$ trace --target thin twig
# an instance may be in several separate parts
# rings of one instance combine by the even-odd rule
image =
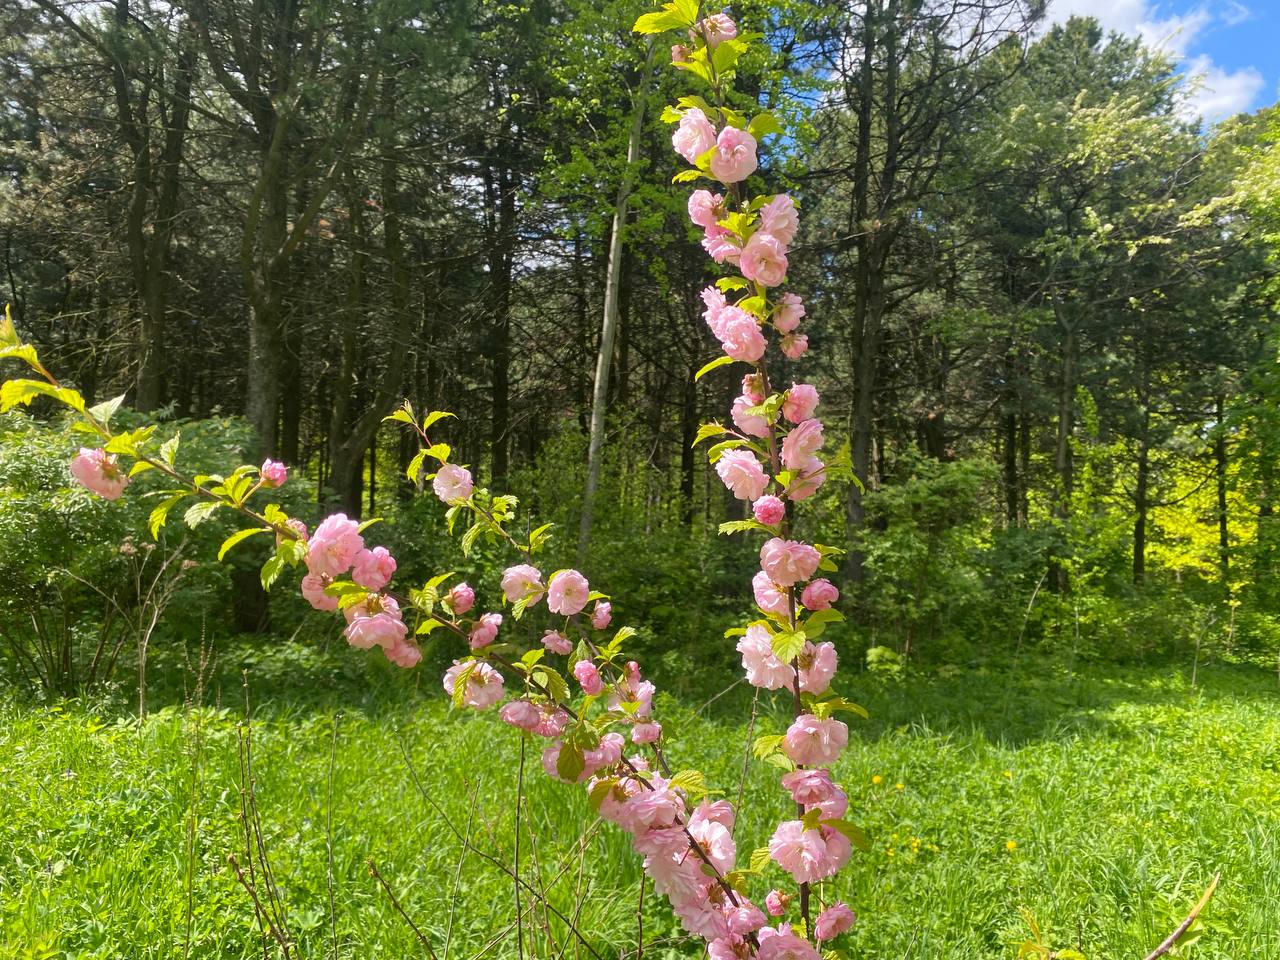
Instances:
[[[370,873],[380,884],[390,900],[393,906],[413,931],[420,943],[424,946],[432,960],[437,960],[436,955],[428,939],[409,916],[402,906],[391,887],[379,872],[374,861],[369,859],[367,865]]]
[[[1180,925],[1175,929],[1173,933],[1145,958],[1145,960],[1157,960],[1169,952],[1192,925],[1212,897],[1220,878],[1220,874],[1216,874],[1199,901]]]
[[[327,864],[326,877],[328,894],[333,960],[339,960],[339,953],[337,929],[332,832],[333,786],[338,736],[338,726],[342,714],[335,714],[332,723],[331,751],[327,779],[326,820],[326,844]]]

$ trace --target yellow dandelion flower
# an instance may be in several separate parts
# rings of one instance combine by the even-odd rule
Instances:
[[[1005,844],[1006,850],[1010,852],[1015,851],[1018,845],[1015,840],[1008,840]]]
[[[873,785],[879,785],[883,779],[881,775],[874,775],[872,778]]]
[[[901,782],[899,782],[895,784],[895,788],[900,791],[904,789],[904,784]]]
[[[1003,771],[1003,776],[1007,779],[1012,779],[1012,770],[1007,769]]]

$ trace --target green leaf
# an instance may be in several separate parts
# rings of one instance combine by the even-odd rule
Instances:
[[[790,663],[803,651],[807,638],[805,631],[796,629],[795,631],[781,630],[772,637],[771,643],[773,652],[776,657],[785,663]]]
[[[265,591],[269,591],[271,587],[285,566],[285,562],[282,556],[276,554],[269,558],[263,565],[260,572],[260,579],[262,587]]]
[[[411,425],[415,425],[416,421],[410,404],[407,400],[403,402],[402,406],[389,415],[383,418],[383,422],[393,421],[405,423]]]
[[[410,482],[416,484],[419,482],[419,478],[426,454],[426,449],[417,452],[408,465],[406,469],[406,475]]]
[[[464,534],[461,540],[461,546],[464,556],[469,556],[474,545],[479,536],[487,527],[486,521],[476,521]]]
[[[701,797],[708,793],[705,776],[702,772],[692,769],[686,769],[676,773],[670,780],[670,786],[683,790],[691,797]]]
[[[708,449],[707,454],[709,463],[713,464],[717,462],[726,451],[750,446],[749,442],[735,437],[734,439],[723,441],[714,445]]]
[[[730,292],[736,290],[749,288],[749,283],[744,278],[737,276],[727,276],[716,279],[716,286],[723,292]]]
[[[661,121],[668,124],[679,123],[683,117],[682,112],[668,103],[664,108],[660,117]]]
[[[229,550],[241,542],[254,535],[268,532],[267,528],[261,527],[253,527],[240,530],[227,537],[223,542],[218,552],[218,560],[222,561]]]
[[[363,534],[367,529],[376,524],[383,521],[384,518],[380,517],[373,517],[361,522],[358,527],[358,533]]]
[[[576,782],[585,769],[583,750],[565,740],[562,744],[557,760],[557,776],[569,782]]]
[[[720,367],[731,364],[735,361],[730,357],[726,356],[720,356],[709,362],[702,367],[695,373],[694,380],[699,380],[706,374]]]
[[[180,434],[176,434],[161,445],[160,450],[160,459],[168,465],[173,467],[180,442]]]
[[[771,855],[768,846],[757,848],[752,852],[749,863],[751,871],[758,873],[762,873],[769,865],[771,861]]]
[[[421,429],[425,432],[433,425],[439,421],[446,418],[456,418],[455,414],[445,411],[432,411],[424,418]]]
[[[51,397],[80,412],[85,411],[84,400],[78,392],[69,388],[57,387],[47,382],[27,379],[6,381],[0,388],[0,412],[6,412],[16,405],[28,405],[38,396],[42,395]]]
[[[654,34],[692,26],[695,21],[697,8],[695,3],[691,14],[688,2],[671,2],[663,5],[660,11],[653,11],[640,16],[633,27],[633,32],[644,34]]]
[[[769,528],[755,520],[737,520],[720,523],[718,530],[719,534],[731,534],[753,530],[758,530],[766,532],[771,532]]]
[[[564,677],[555,669],[545,664],[540,663],[532,669],[531,677],[545,688],[551,699],[558,703],[566,703],[570,698],[570,693],[568,685]]]
[[[452,703],[455,708],[462,708],[466,693],[466,689],[472,674],[475,668],[476,662],[473,661],[466,664],[455,679],[455,685],[452,697]]]
[[[747,129],[748,133],[758,141],[767,135],[784,133],[784,127],[772,113],[764,112],[753,117]]]
[[[758,759],[762,760],[779,751],[781,745],[785,739],[785,735],[763,735],[755,739],[752,745],[753,755]]]
[[[555,525],[554,523],[546,523],[531,532],[528,546],[530,554],[534,554],[539,550],[552,538],[549,532]]]
[[[185,491],[172,496],[158,505],[151,511],[148,523],[150,532],[153,540],[158,540],[159,531],[165,524],[169,513],[174,506],[188,496]]]
[[[855,847],[864,852],[870,849],[869,841],[865,832],[859,827],[843,819],[823,819],[820,824],[836,830],[848,838]]]
[[[434,458],[442,464],[446,463],[451,453],[451,448],[449,444],[441,442],[432,445],[425,450],[426,455]]]
[[[694,440],[690,447],[695,447],[700,443],[709,438],[723,435],[729,432],[726,428],[717,423],[710,423],[701,425]]]
[[[184,521],[188,527],[195,528],[208,519],[217,510],[224,505],[218,501],[201,501],[188,508],[184,515]]]
[[[137,460],[130,469],[128,475],[131,478],[148,470],[155,469],[152,463],[141,460]]]
[[[104,425],[107,425],[112,417],[121,406],[125,398],[125,393],[114,398],[103,402],[88,409],[87,413]]]
[[[445,626],[443,622],[433,617],[431,617],[419,624],[414,633],[421,635],[424,634],[428,635],[438,628]]]
[[[706,175],[701,171],[696,169],[688,169],[679,172],[673,176],[672,183],[683,183],[696,181]]]
[[[796,766],[794,762],[784,754],[780,753],[775,753],[765,758],[765,762],[788,772],[794,770]]]

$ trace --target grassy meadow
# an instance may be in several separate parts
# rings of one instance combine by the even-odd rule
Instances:
[[[1280,698],[1274,673],[1223,664],[1201,669],[1197,688],[1173,668],[1118,670],[1088,677],[1024,663],[1021,669],[951,669],[894,683],[859,677],[856,692],[871,711],[836,769],[872,842],[822,897],[845,897],[859,912],[853,956],[960,960],[1015,957],[1034,917],[1052,949],[1076,949],[1091,960],[1142,958],[1176,926],[1216,873],[1222,882],[1184,956],[1213,960],[1280,957]],[[582,934],[586,946],[568,933],[566,921],[523,894],[535,923],[521,949],[536,958],[634,955],[640,907],[646,957],[696,956],[652,890],[640,901],[640,870],[620,831],[587,817],[584,792],[548,781],[529,745],[522,805],[516,801],[521,739],[493,718],[452,712],[422,672],[410,679],[370,666],[364,677],[341,679],[317,662],[273,670],[269,661],[248,672],[253,794],[287,933],[298,957],[414,957],[431,955],[368,869],[370,860],[439,958],[515,957],[513,880],[476,849],[510,865],[519,809],[522,874]],[[240,816],[245,692],[232,671],[209,680],[202,707],[162,706],[141,723],[121,709],[5,703],[0,712],[0,950],[7,957],[249,958],[265,955],[251,901],[227,861],[249,868]],[[699,767],[732,797],[739,789],[750,700],[740,687],[709,706],[663,699],[673,764]],[[736,828],[741,860],[767,839],[768,822],[784,811],[774,768],[751,761],[744,784],[750,816]],[[785,720],[762,700],[754,732],[781,731]]]

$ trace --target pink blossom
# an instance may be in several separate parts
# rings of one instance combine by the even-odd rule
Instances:
[[[773,313],[773,324],[778,331],[783,334],[790,334],[795,330],[806,313],[802,299],[793,293],[785,293],[779,299]]]
[[[750,373],[743,376],[742,381],[742,395],[754,405],[763,404],[765,397],[763,379],[759,373]]]
[[[824,463],[816,457],[809,457],[793,468],[794,474],[786,490],[787,497],[794,502],[799,502],[813,495],[824,484],[826,477],[826,468]]]
[[[620,762],[625,742],[622,736],[614,731],[601,737],[598,745],[595,749],[584,751],[584,761],[588,777],[594,775],[598,770],[614,766]]]
[[[689,826],[701,821],[713,821],[721,824],[730,831],[734,829],[736,814],[732,804],[727,800],[719,800],[715,801],[703,800],[695,809],[689,820]]]
[[[707,943],[707,955],[710,960],[750,960],[754,955],[754,951],[749,942],[743,936],[732,934],[730,936],[716,938]]]
[[[542,644],[549,652],[560,655],[568,655],[572,650],[572,645],[570,641],[557,631],[551,630],[547,630],[542,639]]]
[[[393,596],[374,593],[364,594],[359,602],[342,607],[343,616],[348,624],[360,617],[370,617],[382,612],[390,613],[394,618],[403,619],[398,603]]]
[[[722,336],[723,322],[723,315],[728,305],[725,296],[715,285],[707,287],[702,291],[701,296],[705,306],[703,317],[714,336],[719,340]]]
[[[724,41],[734,39],[738,33],[736,25],[730,17],[723,13],[718,13],[707,16],[696,24],[690,31],[691,40],[703,39],[709,49],[713,49]]]
[[[759,498],[753,504],[753,515],[758,522],[767,526],[774,526],[780,523],[784,517],[786,508],[784,502],[775,496],[767,495]]]
[[[359,524],[340,513],[327,517],[316,529],[308,543],[307,566],[312,573],[336,577],[350,570],[358,555],[364,548],[364,541],[359,532]]]
[[[713,194],[709,190],[701,189],[693,192],[688,201],[687,208],[691,221],[696,225],[708,230],[715,226],[722,215],[724,199],[723,195]]]
[[[771,916],[777,917],[784,914],[790,901],[790,896],[775,889],[769,892],[765,899],[766,908]]]
[[[825,693],[828,689],[837,669],[838,659],[834,644],[827,642],[817,644],[807,642],[798,659],[800,670],[799,681],[802,692],[818,695]]]
[[[797,883],[813,882],[821,878],[821,873],[827,852],[822,833],[817,829],[806,829],[803,822],[798,819],[779,823],[768,845],[771,859],[783,869],[790,873]]]
[[[327,612],[334,612],[338,610],[339,604],[338,598],[325,593],[324,589],[327,584],[326,578],[321,575],[309,573],[301,579],[301,594],[314,609]]]
[[[757,144],[755,139],[750,133],[731,126],[726,126],[715,140],[715,153],[711,155],[710,169],[713,176],[722,183],[731,184],[744,180],[757,169]]]
[[[728,921],[731,932],[740,936],[754,932],[765,926],[768,922],[764,912],[754,905],[740,898],[739,906],[728,911]]]
[[[650,682],[642,678],[638,664],[634,661],[629,661],[621,680],[616,683],[609,697],[608,705],[611,710],[620,710],[638,719],[645,719],[650,715],[652,708],[652,700],[657,688]]]
[[[763,439],[769,437],[769,423],[763,415],[748,413],[750,409],[758,405],[745,396],[740,396],[734,400],[731,411],[732,420],[742,434],[749,436]]]
[[[815,419],[807,419],[790,430],[782,443],[781,457],[783,464],[790,470],[796,469],[816,454],[824,442],[822,421]]]
[[[383,589],[391,579],[397,567],[397,563],[384,546],[378,546],[370,550],[366,549],[357,554],[354,562],[351,576],[353,581],[368,590],[377,591]]]
[[[753,501],[761,496],[768,484],[769,480],[756,456],[748,450],[728,450],[723,452],[715,467],[717,473],[727,487],[737,499]]]
[[[830,771],[824,768],[808,769],[801,768],[788,772],[781,777],[781,784],[790,794],[793,801],[806,807],[824,803],[832,799],[836,794],[838,789],[832,781]]]
[[[849,802],[847,794],[840,787],[835,787],[833,795],[828,799],[815,805],[820,812],[823,819],[843,819],[848,812]]]
[[[482,615],[476,622],[469,634],[469,642],[471,649],[476,650],[492,644],[496,638],[504,617],[500,614],[491,612]]]
[[[128,475],[120,466],[116,455],[107,453],[103,448],[82,448],[71,462],[69,471],[74,479],[93,493],[107,500],[117,500],[131,481]]]
[[[717,145],[716,133],[714,127],[700,108],[694,107],[684,111],[678,126],[672,137],[672,143],[676,152],[691,165],[696,165],[699,157]]]
[[[568,713],[562,708],[552,705],[547,705],[542,708],[540,721],[535,731],[540,736],[547,738],[557,737],[561,735],[571,719]]]
[[[517,699],[504,704],[499,711],[499,719],[516,728],[531,732],[537,730],[543,719],[542,711],[537,705],[526,699]]]
[[[821,719],[811,714],[803,714],[794,721],[788,729],[783,742],[783,752],[796,763],[805,766],[826,766],[835,762],[848,743],[848,728],[843,722],[833,718]]]
[[[786,246],[779,239],[768,233],[757,231],[747,242],[743,248],[740,257],[740,270],[746,278],[767,287],[772,287],[782,283],[785,278],[788,267]]]
[[[815,938],[819,941],[831,940],[849,930],[856,921],[856,914],[846,903],[838,902],[825,909],[817,918],[814,929]]]
[[[542,597],[544,590],[541,580],[541,573],[533,566],[526,564],[520,564],[509,567],[504,571],[500,584],[506,601],[513,604],[526,599],[529,605],[535,604]]]
[[[774,236],[784,245],[791,245],[798,228],[798,213],[793,199],[788,194],[777,194],[760,211],[760,229]]]
[[[443,602],[456,615],[462,615],[468,612],[474,606],[475,598],[474,590],[464,582],[453,587],[446,596]]]
[[[462,698],[463,705],[476,709],[486,709],[501,700],[503,695],[503,679],[500,673],[485,661],[472,661],[465,663],[455,662],[445,673],[443,683],[444,689],[450,696],[454,695],[457,681],[463,672],[469,670]]]
[[[604,691],[604,685],[598,669],[591,660],[580,660],[573,666],[573,673],[587,695],[596,697]]]
[[[808,335],[791,333],[784,336],[780,344],[782,352],[790,359],[797,359],[805,354],[808,349]]]
[[[742,654],[742,663],[748,681],[752,686],[772,690],[789,688],[794,681],[795,673],[791,666],[783,662],[773,653],[771,639],[764,626],[754,625],[748,627],[744,636],[737,642],[736,649]]]
[[[629,792],[630,796],[624,800],[617,811],[617,823],[630,833],[637,834],[653,829],[661,829],[673,826],[684,813],[684,802],[680,794],[671,788],[667,780],[655,775],[649,782],[649,789],[642,788]]]
[[[755,574],[752,581],[753,592],[756,605],[763,611],[785,617],[790,614],[790,606],[787,595],[779,586],[770,579],[767,573],[760,571]]]
[[[787,392],[782,408],[783,416],[793,424],[798,424],[813,417],[814,413],[819,402],[819,394],[815,387],[809,384],[793,384]]]
[[[728,828],[718,821],[701,819],[691,819],[688,825],[689,831],[710,862],[723,874],[733,870],[736,858],[736,844]]]
[[[804,589],[801,595],[801,602],[805,608],[812,611],[827,610],[839,597],[839,591],[828,579],[821,578],[812,581]]]
[[[433,479],[433,490],[437,497],[445,503],[450,504],[468,500],[472,494],[474,487],[471,473],[465,468],[455,464],[443,464]]]
[[[821,560],[821,555],[817,549],[803,542],[786,540],[775,537],[766,542],[760,549],[760,559],[762,568],[773,582],[784,587],[788,587],[813,576]]]
[[[285,464],[268,458],[262,464],[260,470],[260,479],[264,488],[276,488],[282,486],[287,480],[288,472]]]
[[[799,936],[787,924],[780,924],[777,928],[764,928],[758,933],[759,947],[757,955],[758,960],[820,960],[820,953],[813,945]]]
[[[611,622],[612,618],[612,610],[610,601],[598,600],[596,603],[591,616],[591,624],[594,630],[603,630],[607,628]]]
[[[690,54],[689,50],[685,45],[679,44],[671,46],[671,60],[672,64],[678,66],[688,62]]]
[[[738,264],[742,251],[739,238],[729,230],[716,224],[706,229],[701,245],[709,256],[717,263]]]
[[[585,607],[589,599],[590,589],[587,579],[577,571],[572,569],[557,572],[550,581],[547,598],[548,606],[552,613],[567,616],[575,615]]]
[[[375,645],[380,646],[385,650],[390,650],[405,640],[407,628],[402,619],[397,606],[369,601],[366,605],[366,612],[355,615],[350,621],[344,632],[349,644],[360,649],[369,649]]]
[[[661,725],[654,720],[635,724],[632,728],[631,737],[633,743],[638,744],[656,743],[660,738],[662,730]]]
[[[759,361],[765,352],[767,344],[757,322],[752,316],[736,306],[727,306],[720,314],[721,327],[719,337],[724,352],[734,360],[752,363]]]
[[[422,660],[422,654],[420,648],[414,643],[402,639],[390,648],[384,648],[385,655],[389,661],[402,668],[407,669],[414,667]]]

